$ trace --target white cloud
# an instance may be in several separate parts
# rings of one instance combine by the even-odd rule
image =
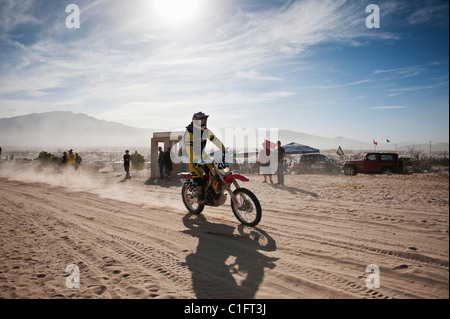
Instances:
[[[335,89],[339,88],[355,86],[367,83],[373,81],[369,79],[363,79],[365,80],[360,80],[348,83],[343,83],[324,85],[315,85],[303,87],[303,89]]]
[[[33,1],[2,0],[0,4],[0,38],[4,38],[7,37],[8,33],[20,25],[27,24],[34,24],[36,25],[41,24],[41,21],[37,18],[33,16],[31,10],[33,6]]]
[[[409,77],[413,77],[422,73],[426,70],[426,66],[420,65],[416,66],[412,66],[404,67],[389,69],[382,69],[376,70],[375,69],[374,74],[381,74],[392,73],[406,78]]]
[[[371,107],[371,109],[404,109],[408,107],[406,106],[379,106],[375,107]]]
[[[282,79],[278,77],[268,76],[263,75],[258,72],[254,70],[250,70],[252,71],[243,72],[245,71],[240,71],[236,74],[240,77],[253,80],[260,81],[282,81]]]
[[[421,5],[412,13],[408,17],[408,22],[414,25],[422,24],[427,23],[433,23],[440,24],[443,26],[448,28],[448,16],[449,6],[448,2],[444,3],[431,0],[424,2],[420,2]]]
[[[416,86],[393,89],[390,89],[391,92],[398,93],[409,92],[413,91],[426,90],[438,88],[444,86],[448,86],[448,81],[444,81],[446,82],[440,82],[432,85],[428,85]]]
[[[57,27],[65,19],[57,19],[40,33],[47,35],[33,44],[17,51],[22,62],[16,65],[3,77],[0,94],[17,94],[21,92],[35,92],[24,95],[30,97],[55,99],[55,109],[61,104],[56,101],[58,89],[67,92],[61,98],[75,100],[86,107],[93,100],[100,100],[105,103],[105,117],[111,107],[133,103],[157,103],[154,105],[171,105],[181,99],[191,102],[206,98],[208,102],[217,104],[217,100],[208,99],[208,92],[236,91],[223,95],[237,105],[244,103],[260,103],[294,94],[285,90],[273,90],[267,93],[258,93],[258,87],[248,87],[246,92],[240,92],[235,82],[249,80],[260,82],[282,82],[275,66],[292,63],[289,59],[304,52],[311,46],[323,42],[341,42],[355,41],[365,33],[364,29],[353,27],[359,23],[364,24],[357,6],[343,1],[318,1],[308,0],[289,4],[283,7],[254,12],[239,10],[222,12],[220,8],[210,7],[203,18],[198,18],[197,23],[177,28],[162,24],[154,24],[158,20],[150,10],[144,12],[145,2],[137,2],[126,6],[104,1],[80,3],[82,23],[79,30],[80,36],[63,26]],[[37,23],[39,19],[28,12],[29,8],[22,8],[17,16],[21,18],[14,22],[8,22],[8,30],[13,29],[19,21],[26,20]],[[360,85],[363,81],[336,86]],[[13,2],[8,2],[9,6],[15,6]]]

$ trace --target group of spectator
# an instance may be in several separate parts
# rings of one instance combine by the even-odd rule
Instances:
[[[10,154],[9,156],[7,155],[6,154],[5,159],[6,161],[10,160],[8,161],[13,161],[15,159],[14,154]],[[0,159],[1,161],[1,157],[2,149],[0,146]]]
[[[82,163],[82,159],[80,155],[78,153],[74,153],[73,150],[74,149],[70,149],[68,153],[64,151],[62,156],[61,159],[60,163],[62,166],[73,167],[76,171]]]
[[[272,169],[270,159],[271,161],[271,154],[275,148],[270,144],[275,144],[267,140],[263,145],[263,150],[262,148],[259,154],[259,158],[260,166],[262,166],[262,174],[264,178],[263,183],[267,183],[267,179],[269,178],[271,184],[273,184],[272,175]],[[285,149],[281,145],[281,141],[277,141],[277,160],[276,171],[278,182],[275,184],[280,185],[284,185],[284,171]]]
[[[159,146],[158,151],[159,151],[158,162],[160,173],[160,179],[164,179],[165,178],[169,181],[171,177],[171,173],[173,169],[173,163],[170,156],[171,147],[167,147],[167,150],[164,152],[161,146],[160,148]],[[165,173],[164,175],[164,171],[165,169]]]

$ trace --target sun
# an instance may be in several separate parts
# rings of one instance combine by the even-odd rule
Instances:
[[[154,8],[157,14],[158,15],[167,22],[177,24],[186,22],[194,19],[197,15],[199,11],[201,0],[154,0]]]

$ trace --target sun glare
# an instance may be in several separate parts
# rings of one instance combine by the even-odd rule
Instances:
[[[186,22],[193,19],[198,13],[200,5],[201,0],[155,0],[154,5],[157,14],[163,19],[167,22],[174,23],[176,24]]]

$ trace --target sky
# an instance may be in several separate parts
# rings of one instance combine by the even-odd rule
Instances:
[[[0,118],[54,111],[72,111],[131,126],[169,131],[189,124],[194,113],[200,111],[208,113],[211,127],[284,129],[326,137],[343,137],[368,142],[389,140],[393,142],[434,143],[449,142],[449,2],[437,0],[406,1],[350,0],[128,0],[0,0]],[[368,28],[376,23],[377,12],[365,8],[374,3],[379,9],[379,27]],[[76,10],[71,9],[71,3],[79,9],[79,25]]]

